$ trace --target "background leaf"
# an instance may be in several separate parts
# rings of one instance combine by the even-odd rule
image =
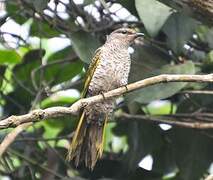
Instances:
[[[170,48],[176,53],[180,53],[182,50],[184,45],[192,36],[193,32],[194,32],[196,27],[198,24],[196,21],[180,13],[174,13],[169,19],[165,25],[164,24],[163,30],[166,34],[168,38],[167,44],[168,42],[168,47],[172,47]]]
[[[85,32],[80,31],[78,32],[72,33],[71,36],[70,34],[73,45],[73,49],[74,48],[77,54],[83,62],[89,63],[91,59],[94,54],[95,51],[100,45],[99,41],[92,36],[92,35]]]
[[[21,62],[21,56],[14,50],[0,50],[0,64],[8,65],[11,64],[16,64]]]
[[[156,36],[159,31],[162,27],[168,18],[172,13],[172,9],[156,0],[135,0],[135,3],[137,11],[140,17],[143,22],[146,29],[151,36]],[[154,12],[153,10],[154,8]]]
[[[173,95],[182,89],[187,83],[168,83],[164,84],[161,84],[155,85],[138,90],[134,92],[129,93],[127,96],[127,101],[130,102],[136,101],[137,102],[142,103],[146,103],[159,99],[163,99]],[[190,61],[186,63],[181,65],[167,65],[163,67],[159,70],[153,72],[149,75],[152,76],[162,74],[193,74],[195,73],[194,64]]]

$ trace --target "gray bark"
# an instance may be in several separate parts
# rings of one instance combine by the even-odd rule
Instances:
[[[211,26],[213,26],[213,0],[157,0],[159,1],[170,6],[171,7],[178,10],[178,11],[182,11],[187,14],[197,19],[202,22]]]

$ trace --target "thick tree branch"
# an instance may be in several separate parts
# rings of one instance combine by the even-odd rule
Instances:
[[[105,99],[110,99],[110,98],[119,96],[125,93],[129,92],[142,88],[156,84],[162,83],[173,82],[213,82],[213,74],[203,75],[170,75],[164,74],[166,75],[161,75],[153,77],[152,77],[142,80],[130,84],[125,87],[121,87],[110,91],[105,93],[102,95],[97,95],[92,97],[81,99],[75,103],[70,107],[53,107],[42,110],[42,109],[35,110],[27,114],[18,116],[11,116],[5,119],[0,121],[0,129],[4,129],[6,128],[19,126],[21,124],[29,122],[41,121],[41,120],[50,118],[54,117],[58,117],[67,114],[77,114],[79,110],[83,107],[99,102],[103,101]]]
[[[170,75],[164,74],[166,75],[161,75],[149,78],[126,85],[128,86],[118,88],[105,93],[103,95],[99,95],[83,99],[81,99],[75,103],[70,107],[53,107],[42,110],[41,109],[35,110],[27,114],[18,116],[11,116],[5,119],[0,121],[0,129],[12,127],[17,127],[6,136],[0,145],[0,158],[9,146],[21,132],[33,124],[33,122],[39,121],[50,118],[61,116],[67,114],[75,114],[82,108],[88,105],[103,101],[103,100],[108,99],[119,96],[125,93],[142,88],[156,84],[162,83],[173,82],[208,82],[213,83],[213,74],[203,75]],[[207,129],[206,124],[202,127],[195,124],[190,128],[198,128],[203,129],[201,128]],[[183,127],[189,127],[188,124]],[[175,125],[180,125],[176,123],[176,124],[172,123]],[[167,122],[164,121],[164,123],[169,123]],[[212,126],[208,128],[213,128]]]
[[[212,26],[213,24],[213,0],[157,0],[168,5],[180,11],[182,11],[187,14],[196,18],[199,20]]]

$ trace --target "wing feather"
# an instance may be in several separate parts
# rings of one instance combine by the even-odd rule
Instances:
[[[95,52],[95,54],[91,61],[90,65],[86,74],[86,77],[84,87],[82,92],[81,97],[82,98],[86,97],[88,91],[89,85],[96,69],[100,61],[100,58],[101,48],[98,48]]]

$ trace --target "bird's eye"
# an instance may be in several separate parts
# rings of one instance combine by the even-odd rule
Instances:
[[[128,31],[124,30],[120,33],[125,34],[127,34],[127,32]]]

